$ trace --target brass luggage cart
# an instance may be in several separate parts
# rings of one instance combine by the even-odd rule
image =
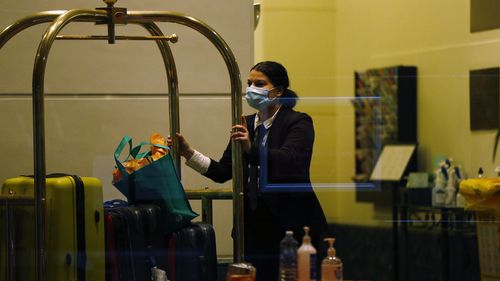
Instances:
[[[168,86],[168,96],[170,120],[170,134],[175,135],[179,130],[179,101],[178,82],[175,62],[169,44],[177,42],[178,38],[175,34],[166,37],[156,23],[161,22],[176,23],[193,29],[205,36],[217,49],[224,60],[230,77],[231,89],[231,116],[233,125],[240,124],[240,117],[242,113],[242,89],[239,69],[234,56],[228,45],[216,31],[203,22],[191,16],[180,13],[163,11],[129,11],[125,8],[115,7],[116,0],[104,0],[106,7],[91,9],[76,9],[64,11],[49,11],[37,13],[21,19],[7,27],[0,33],[0,50],[13,37],[29,27],[44,23],[51,23],[43,35],[38,47],[33,69],[32,91],[33,121],[34,169],[35,192],[34,201],[36,217],[36,281],[45,280],[44,273],[45,247],[45,221],[44,217],[45,203],[46,169],[45,146],[44,95],[44,79],[47,60],[54,40],[107,40],[109,44],[113,44],[117,40],[148,40],[155,41],[161,53],[166,71]],[[235,262],[243,261],[244,254],[243,249],[243,192],[241,146],[233,141],[232,147],[233,177],[233,187],[232,191],[234,219],[234,258]],[[59,35],[62,29],[71,22],[90,22],[107,25],[107,35]],[[115,24],[125,25],[134,24],[142,27],[150,34],[147,36],[116,36],[115,31]],[[180,156],[177,152],[178,145],[177,140],[173,137],[173,150],[175,164],[180,172]]]

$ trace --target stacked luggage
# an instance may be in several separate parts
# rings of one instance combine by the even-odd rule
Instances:
[[[99,179],[57,174],[47,176],[46,185],[46,260],[47,280],[60,281],[72,280],[81,281],[89,280],[96,281],[134,281],[153,280],[152,269],[165,271],[169,281],[217,281],[217,259],[214,229],[211,225],[203,223],[192,223],[172,233],[165,234],[165,222],[159,206],[150,204],[129,205],[125,202],[113,201],[103,207],[102,186]],[[0,280],[35,280],[35,255],[34,206],[12,206],[17,197],[32,199],[34,178],[22,176],[5,181],[1,190],[1,202],[0,215],[11,218],[0,222]]]
[[[155,267],[162,268],[166,268],[166,261],[167,251],[166,246],[167,242],[162,234],[160,222],[161,220],[161,213],[158,206],[152,205],[142,205],[128,206],[125,204],[105,207],[106,243],[106,280],[111,281],[128,280],[132,281],[141,280],[151,280],[151,269]]]
[[[217,281],[217,258],[215,244],[215,235],[213,227],[209,224],[201,223],[195,223],[181,229],[168,236],[168,259],[167,274],[171,281]]]
[[[203,223],[192,223],[175,232],[168,234],[163,233],[165,221],[158,206],[145,204],[135,205],[128,205],[123,202],[115,201],[105,205],[106,251],[106,280],[110,281],[127,280],[125,281],[153,280],[152,272],[159,269],[165,271],[169,281],[217,281],[217,261],[214,230],[211,225]]]

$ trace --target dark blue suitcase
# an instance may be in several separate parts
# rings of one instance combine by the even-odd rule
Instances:
[[[215,233],[212,225],[204,223],[193,223],[171,234],[168,238],[168,258],[167,275],[170,281],[217,281],[217,259]]]
[[[105,207],[106,239],[106,281],[134,281],[151,280],[151,268],[156,267],[165,270],[167,259],[167,253],[165,235],[163,234],[161,213],[159,207],[155,205],[142,205],[124,206]]]

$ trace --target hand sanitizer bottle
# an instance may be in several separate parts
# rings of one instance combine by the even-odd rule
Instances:
[[[309,227],[305,226],[304,231],[305,233],[303,237],[303,241],[297,252],[297,264],[298,262],[297,270],[298,268],[297,275],[297,281],[316,281],[316,250],[311,243],[311,238],[309,235]]]
[[[444,206],[445,200],[445,191],[444,187],[446,186],[446,181],[445,176],[442,169],[436,171],[436,176],[434,186],[432,190],[432,206],[439,207]],[[446,171],[445,168],[444,171]]]
[[[455,207],[456,203],[455,198],[456,200],[456,193],[457,189],[456,184],[456,178],[455,173],[451,168],[449,172],[449,177],[446,185],[445,192],[445,206],[450,207]]]
[[[329,243],[328,256],[323,259],[321,267],[321,275],[322,281],[343,281],[343,264],[340,258],[336,257],[336,251],[333,246],[335,239],[333,238],[327,238],[323,239]]]
[[[454,169],[456,177],[456,186],[457,190],[456,197],[456,207],[460,208],[464,208],[465,206],[465,199],[459,190],[460,183],[463,178],[463,174],[459,166],[455,166]]]

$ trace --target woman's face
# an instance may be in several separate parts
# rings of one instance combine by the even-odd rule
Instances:
[[[259,71],[255,70],[251,70],[248,77],[248,81],[247,82],[248,86],[252,86],[269,90],[268,98],[272,98],[281,96],[282,92],[275,88],[268,78],[265,74]]]

